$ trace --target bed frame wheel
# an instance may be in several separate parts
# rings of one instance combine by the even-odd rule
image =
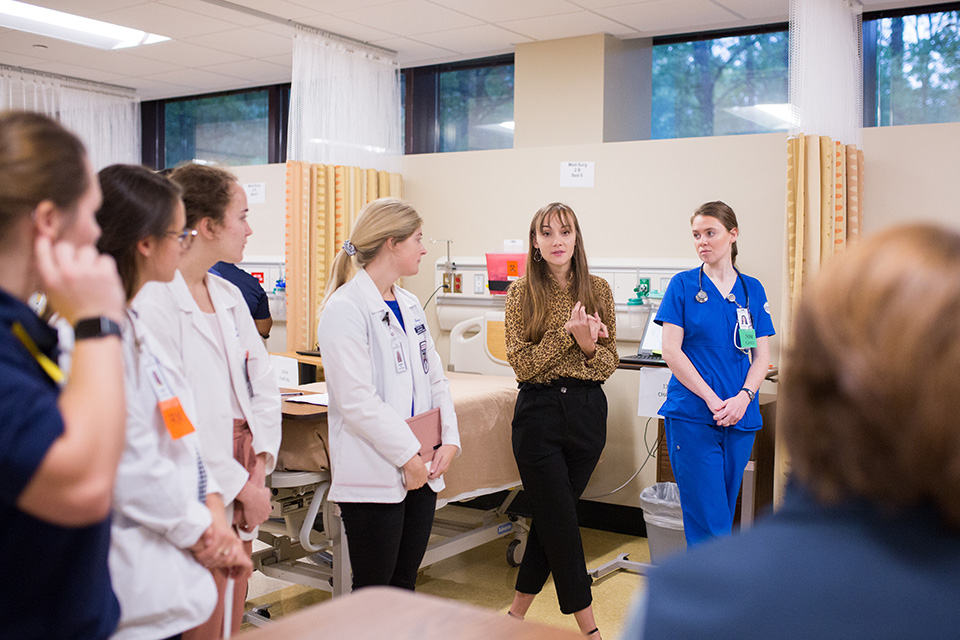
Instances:
[[[509,544],[507,550],[507,562],[512,567],[516,567],[520,566],[523,557],[524,547],[519,539],[514,539]]]

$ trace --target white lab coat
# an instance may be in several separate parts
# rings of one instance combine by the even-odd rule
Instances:
[[[327,302],[318,326],[318,339],[330,401],[329,412],[330,455],[333,475],[329,498],[337,502],[398,503],[406,497],[400,468],[419,451],[420,445],[405,421],[411,414],[411,399],[414,415],[440,407],[443,444],[460,446],[455,410],[441,362],[426,324],[424,311],[414,295],[395,285],[394,290],[406,328],[404,332],[366,271],[361,269],[351,280],[339,288]],[[394,357],[399,346],[407,370],[399,373]],[[445,486],[441,476],[427,483],[438,494]]]
[[[165,352],[184,373],[195,397],[197,425],[204,461],[219,486],[228,510],[228,522],[232,515],[232,503],[248,479],[250,474],[233,456],[233,424],[234,412],[231,394],[235,397],[253,435],[253,449],[257,454],[266,453],[266,474],[273,472],[281,438],[281,415],[279,389],[267,352],[253,320],[238,288],[220,277],[207,273],[205,278],[225,347],[218,342],[179,271],[170,283],[149,282],[143,287],[133,302],[133,306]],[[249,535],[240,532],[243,539],[251,539]]]
[[[120,461],[114,493],[109,566],[113,586],[121,607],[121,618],[114,637],[125,639],[152,639],[169,637],[204,623],[212,614],[217,601],[217,589],[210,571],[197,562],[187,548],[195,544],[212,522],[209,511],[199,498],[200,442],[195,432],[174,440],[167,431],[158,408],[158,398],[148,378],[147,362],[155,356],[159,372],[166,385],[178,398],[191,421],[194,415],[192,399],[183,376],[166,355],[156,347],[144,326],[131,311],[124,325],[123,340],[125,398],[127,407],[125,448]],[[216,484],[208,481],[207,492],[218,492]]]

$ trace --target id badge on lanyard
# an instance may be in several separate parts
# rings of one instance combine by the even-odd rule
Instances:
[[[146,373],[158,402],[158,407],[165,425],[172,439],[176,440],[195,431],[194,427],[186,415],[178,397],[170,389],[165,380],[158,362],[153,355],[144,354]]]
[[[737,312],[738,330],[740,342],[740,347],[744,349],[751,349],[757,347],[757,342],[755,330],[753,326],[751,314],[747,308],[738,307]]]

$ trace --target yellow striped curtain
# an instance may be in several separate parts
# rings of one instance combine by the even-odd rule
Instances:
[[[802,134],[788,139],[787,226],[786,276],[789,295],[785,297],[784,322],[788,321],[799,299],[804,281],[818,271],[820,266],[834,254],[843,251],[848,243],[856,241],[860,233],[862,218],[862,193],[863,153],[854,145],[845,145],[823,136],[807,136]]]
[[[286,167],[286,243],[287,351],[316,348],[317,310],[323,298],[333,259],[345,239],[349,238],[355,218],[366,203],[381,197],[402,197],[402,175],[393,173],[353,167],[313,164],[302,161],[288,161]]]

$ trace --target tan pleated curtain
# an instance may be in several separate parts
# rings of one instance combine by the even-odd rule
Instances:
[[[402,197],[402,178],[400,174],[354,167],[314,164],[303,161],[289,161],[286,165],[286,246],[287,350],[292,351],[316,348],[317,310],[324,296],[332,260],[350,234],[359,212],[366,203],[381,197]]]
[[[856,241],[860,233],[862,217],[863,173],[863,152],[854,145],[844,145],[824,136],[809,136],[801,134],[788,139],[787,222],[787,270],[789,307],[787,317],[792,317],[792,312],[798,302],[804,281],[819,271],[819,267],[834,254],[843,251],[847,244]]]

